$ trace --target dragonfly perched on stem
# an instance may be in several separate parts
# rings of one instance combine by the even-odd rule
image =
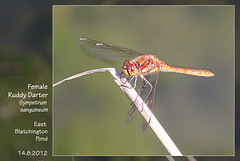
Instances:
[[[215,75],[211,72],[206,70],[199,70],[175,67],[168,65],[164,62],[160,60],[156,57],[152,55],[147,54],[130,49],[117,46],[86,38],[80,38],[76,41],[76,45],[82,50],[88,54],[95,56],[95,57],[108,63],[114,61],[120,60],[124,60],[122,68],[122,73],[129,77],[129,83],[134,79],[134,88],[136,87],[138,75],[142,80],[139,89],[138,94],[143,97],[143,91],[149,86],[147,93],[145,93],[145,97],[143,98],[146,103],[150,108],[152,112],[154,101],[155,93],[160,72],[172,72],[186,74],[195,76],[212,77]],[[135,113],[137,109],[133,101],[130,112],[128,116],[127,123],[131,120]],[[150,121],[146,122],[143,118],[143,131],[145,131]]]

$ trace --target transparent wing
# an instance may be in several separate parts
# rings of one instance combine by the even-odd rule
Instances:
[[[134,115],[137,110],[137,108],[135,104],[136,104],[137,98],[136,98],[134,102],[133,101],[132,106],[128,116],[127,123],[128,124],[131,119],[132,119]],[[138,96],[136,97],[141,97],[142,99],[141,95],[142,97],[142,92],[146,84],[143,80],[142,81],[139,88],[138,92]]]
[[[77,47],[79,48],[88,54],[90,54],[94,56],[99,59],[108,61],[117,60],[126,60],[136,58],[137,56],[141,56],[144,55],[143,53],[130,49],[116,46],[109,44],[104,43],[99,41],[91,40],[93,39],[83,38],[79,38],[76,42]]]
[[[154,100],[156,88],[159,75],[159,71],[158,73],[154,73],[150,75],[144,77],[151,83],[153,87],[151,91],[149,90],[151,89],[149,85],[143,80],[142,81],[139,88],[138,93],[138,97],[140,97],[144,100],[146,104],[150,109],[152,112],[153,108]],[[134,101],[133,104],[131,108],[130,112],[128,116],[127,123],[132,119],[134,115],[137,110],[137,106],[136,108],[135,103]],[[151,120],[149,120],[149,122],[146,122],[144,118],[143,120],[142,131],[144,132],[147,128],[149,123],[150,123]],[[151,116],[150,117],[151,119]]]
[[[147,97],[145,102],[148,107],[149,107],[152,112],[153,112],[153,108],[155,95],[157,84],[159,76],[159,73],[161,72],[156,73],[158,74],[152,74],[150,79],[148,81],[152,84],[153,88],[150,92],[148,97]],[[147,123],[145,119],[143,119],[142,126],[142,131],[144,132],[147,128],[151,120],[151,116],[150,115],[150,119]]]

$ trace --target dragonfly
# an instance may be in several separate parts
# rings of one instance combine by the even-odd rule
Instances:
[[[175,67],[168,65],[163,61],[152,55],[144,53],[127,48],[117,46],[98,41],[90,39],[85,37],[80,37],[76,42],[77,47],[86,53],[92,55],[97,58],[107,63],[111,64],[111,62],[119,61],[123,61],[122,73],[129,77],[128,82],[130,83],[134,78],[134,88],[136,88],[137,81],[138,75],[142,81],[139,87],[138,91],[138,95],[142,98],[144,97],[144,101],[150,108],[153,112],[153,108],[155,93],[160,72],[172,72],[179,73],[196,76],[208,77],[212,77],[215,75],[211,72],[206,70],[199,70],[183,68]],[[128,116],[127,123],[132,119],[137,109],[133,101],[131,109]],[[151,119],[147,122],[143,119],[142,131],[145,131],[151,120]]]

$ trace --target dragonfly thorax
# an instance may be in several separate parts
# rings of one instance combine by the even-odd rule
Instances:
[[[129,60],[126,60],[123,65],[122,70],[122,72],[126,75],[132,77],[130,76],[134,76],[138,74],[138,67],[137,69],[136,64],[133,64],[135,63]]]

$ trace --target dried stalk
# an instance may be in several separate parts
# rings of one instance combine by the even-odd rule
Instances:
[[[88,71],[74,75],[56,83],[52,86],[54,87],[64,82],[65,81],[74,79],[85,75],[90,74],[97,72],[105,72],[107,71],[111,73],[114,79],[114,80],[121,89],[128,97],[132,102],[134,102],[139,111],[146,121],[148,123],[151,116],[151,120],[149,124],[149,125],[163,144],[171,155],[174,156],[182,156],[181,152],[178,149],[174,143],[166,132],[156,118],[151,111],[144,102],[135,90],[128,82],[126,78],[121,75],[115,68],[99,68],[101,69],[97,69]]]

